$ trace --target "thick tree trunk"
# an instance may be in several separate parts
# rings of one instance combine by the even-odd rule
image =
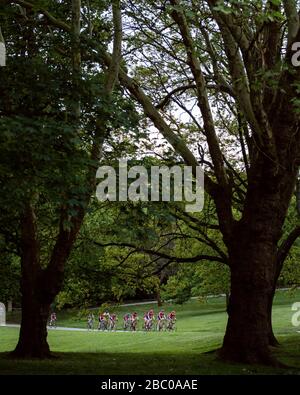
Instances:
[[[282,234],[282,229],[289,203],[295,186],[296,174],[295,167],[290,171],[280,171],[276,168],[272,168],[266,158],[262,157],[252,169],[249,175],[249,184],[242,219],[233,225],[231,234],[226,241],[229,255],[231,274],[231,289],[228,310],[228,322],[222,348],[219,353],[223,359],[245,363],[255,363],[282,366],[272,355],[270,346],[277,343],[272,328],[272,304],[279,272],[278,267],[278,243]]]
[[[272,308],[277,282],[281,268],[278,264],[278,252],[277,245],[280,235],[281,223],[276,221],[269,221],[268,218],[272,211],[266,204],[264,211],[270,213],[264,217],[260,216],[255,218],[255,210],[250,221],[239,223],[235,231],[229,254],[231,266],[231,289],[228,307],[228,322],[222,348],[219,353],[223,359],[245,363],[258,363],[271,365],[282,366],[271,354],[270,346],[275,346],[279,344],[273,332],[272,323]]]
[[[47,322],[50,311],[50,307],[62,286],[64,273],[64,267],[75,239],[78,229],[73,233],[72,237],[67,237],[67,233],[63,232],[59,238],[53,251],[50,263],[46,269],[42,269],[39,262],[39,248],[36,236],[34,210],[29,210],[23,222],[22,241],[22,255],[21,259],[22,275],[21,283],[22,303],[22,318],[18,344],[16,348],[13,352],[13,356],[24,358],[47,358],[51,356],[50,350],[47,341]]]
[[[228,309],[228,322],[222,348],[219,353],[223,359],[228,360],[245,363],[253,363],[274,364],[276,363],[271,356],[269,347],[270,341],[270,302],[273,290],[273,281],[274,277],[269,264],[271,260],[276,258],[269,253],[256,250],[251,254],[249,250],[241,255],[239,261],[235,262],[232,268],[231,281],[231,291]],[[256,257],[252,257],[255,252]]]
[[[21,261],[22,277],[21,282],[22,304],[22,318],[18,344],[13,353],[14,356],[25,358],[30,358],[34,357],[43,358],[51,356],[47,340],[47,322],[49,311],[50,303],[45,302],[41,296],[41,292],[43,285],[41,284],[42,270],[39,259],[39,245],[37,237],[36,219],[34,210],[29,203],[25,210],[21,223]]]
[[[49,316],[50,306],[49,304],[42,304],[37,299],[29,297],[29,294],[27,297],[23,295],[22,306],[22,319],[19,340],[16,348],[13,353],[14,356],[22,358],[47,358],[51,356],[49,346],[47,340],[47,321]]]

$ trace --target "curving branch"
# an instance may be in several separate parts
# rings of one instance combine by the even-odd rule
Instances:
[[[214,256],[203,254],[199,254],[194,256],[188,257],[182,257],[172,256],[165,253],[147,248],[137,246],[131,243],[115,243],[117,242],[101,243],[96,241],[92,241],[95,245],[103,248],[112,246],[119,247],[133,248],[137,252],[141,252],[146,253],[150,255],[162,258],[173,262],[182,263],[194,263],[203,260],[218,262],[228,265],[228,262],[224,262],[223,258],[219,256]]]
[[[173,95],[178,94],[176,93],[182,94],[186,91],[190,89],[195,89],[197,85],[193,84],[189,84],[187,85],[180,86],[175,88],[170,92],[155,106],[157,110],[163,109],[168,105]]]
[[[287,237],[281,244],[278,249],[277,256],[277,263],[280,268],[280,272],[286,258],[288,255],[290,250],[297,239],[300,235],[300,226],[296,226],[290,233]]]

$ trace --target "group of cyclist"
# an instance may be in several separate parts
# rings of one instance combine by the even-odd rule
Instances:
[[[165,313],[163,309],[161,309],[157,315],[156,320],[156,328],[159,332],[165,329],[170,331],[175,329],[176,317],[176,313],[174,310],[167,314]],[[143,329],[147,331],[152,331],[155,327],[155,314],[153,309],[150,309],[149,311],[145,313],[143,318],[144,322]]]
[[[175,329],[176,317],[176,311],[171,311],[170,313],[166,314],[163,309],[160,310],[156,317],[153,309],[151,309],[143,315],[143,328],[145,331],[158,330],[158,331],[167,330],[171,331]],[[99,314],[98,319],[98,330],[116,330],[118,318],[116,314],[111,314],[107,311]],[[139,317],[137,311],[132,313],[126,313],[123,317],[123,330],[136,331],[138,327]],[[94,321],[95,319],[93,313],[90,313],[88,317],[88,321],[87,323],[88,329],[94,329]]]
[[[106,311],[102,313],[99,313],[98,320],[98,330],[112,330],[110,331],[116,330],[116,327],[118,319],[117,315],[114,313],[111,314],[107,311]],[[93,329],[94,325],[94,317],[93,313],[90,313],[88,317],[88,329]]]
[[[160,310],[155,318],[155,314],[154,309],[151,309],[145,313],[143,317],[143,330],[148,331],[155,330],[159,331],[166,330],[171,331],[175,330],[176,317],[176,313],[174,310],[167,314],[164,312],[164,308]],[[107,330],[112,331],[116,330],[118,318],[115,313],[110,314],[107,310],[98,314],[98,330]],[[123,317],[123,330],[136,331],[138,327],[139,317],[137,311],[132,313],[126,313]],[[95,318],[94,313],[90,312],[87,318],[87,326],[88,330],[94,329],[95,325]],[[57,318],[55,312],[51,312],[50,321],[49,323],[50,327],[56,327],[56,322]]]

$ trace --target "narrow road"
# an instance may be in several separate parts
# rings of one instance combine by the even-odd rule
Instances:
[[[127,332],[134,333],[134,331],[127,331],[123,330],[109,331],[106,330],[104,331],[96,329],[89,330],[89,329],[83,328],[79,328],[59,327],[51,327],[47,326],[47,329],[50,331],[68,331],[87,332],[99,332],[104,333],[119,332],[123,333],[122,332],[126,333]],[[16,328],[20,328],[20,325],[16,324],[8,324],[1,327],[9,327]],[[147,333],[144,331],[138,330],[135,332],[143,332]]]

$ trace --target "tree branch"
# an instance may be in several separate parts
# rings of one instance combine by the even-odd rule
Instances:
[[[174,94],[178,93],[182,94],[183,93],[187,90],[196,88],[196,85],[194,84],[190,84],[181,86],[175,88],[170,92],[155,106],[158,110],[162,109],[166,106],[167,106],[170,101],[170,100]]]
[[[197,262],[201,260],[205,260],[219,262],[226,264],[229,263],[223,261],[225,260],[219,256],[214,256],[202,254],[197,255],[190,257],[181,257],[171,256],[165,253],[142,247],[139,247],[133,244],[129,243],[118,243],[114,242],[106,243],[102,243],[95,241],[92,242],[98,246],[103,248],[113,246],[118,247],[122,247],[133,248],[138,252],[142,252],[162,258],[175,262],[180,263],[190,263]]]
[[[196,84],[197,90],[198,104],[203,118],[205,135],[206,135],[209,148],[215,171],[216,177],[220,186],[224,189],[224,193],[228,192],[228,181],[224,166],[223,159],[218,140],[214,126],[214,123],[207,94],[205,79],[202,72],[199,60],[195,52],[195,47],[184,12],[183,11],[180,4],[177,0],[169,0],[173,7],[171,15],[178,26],[186,49],[187,56],[187,60],[194,78]]]
[[[278,159],[274,137],[267,114],[264,109],[263,102],[263,90],[258,91],[255,87],[255,81],[259,82],[257,75],[259,69],[263,70],[264,66],[264,56],[262,53],[262,48],[250,44],[248,37],[245,32],[246,27],[241,28],[235,19],[234,15],[230,14],[228,15],[216,10],[217,0],[208,0],[211,11],[220,29],[223,39],[231,76],[236,97],[239,103],[239,107],[243,112],[250,126],[259,146],[261,152],[266,154],[273,162],[277,167]],[[240,55],[239,50],[242,52],[242,58]],[[249,85],[248,80],[253,82]]]
[[[122,19],[120,5],[120,0],[113,0],[112,3],[113,16],[114,32],[114,38],[112,58],[108,71],[106,74],[106,80],[105,89],[109,94],[113,91],[115,84],[118,78],[119,69],[121,60],[122,44]]]
[[[277,260],[279,267],[283,267],[282,266],[285,260],[288,255],[290,250],[297,239],[300,235],[300,226],[296,226],[290,233],[287,237],[281,244],[278,249],[277,256]]]

